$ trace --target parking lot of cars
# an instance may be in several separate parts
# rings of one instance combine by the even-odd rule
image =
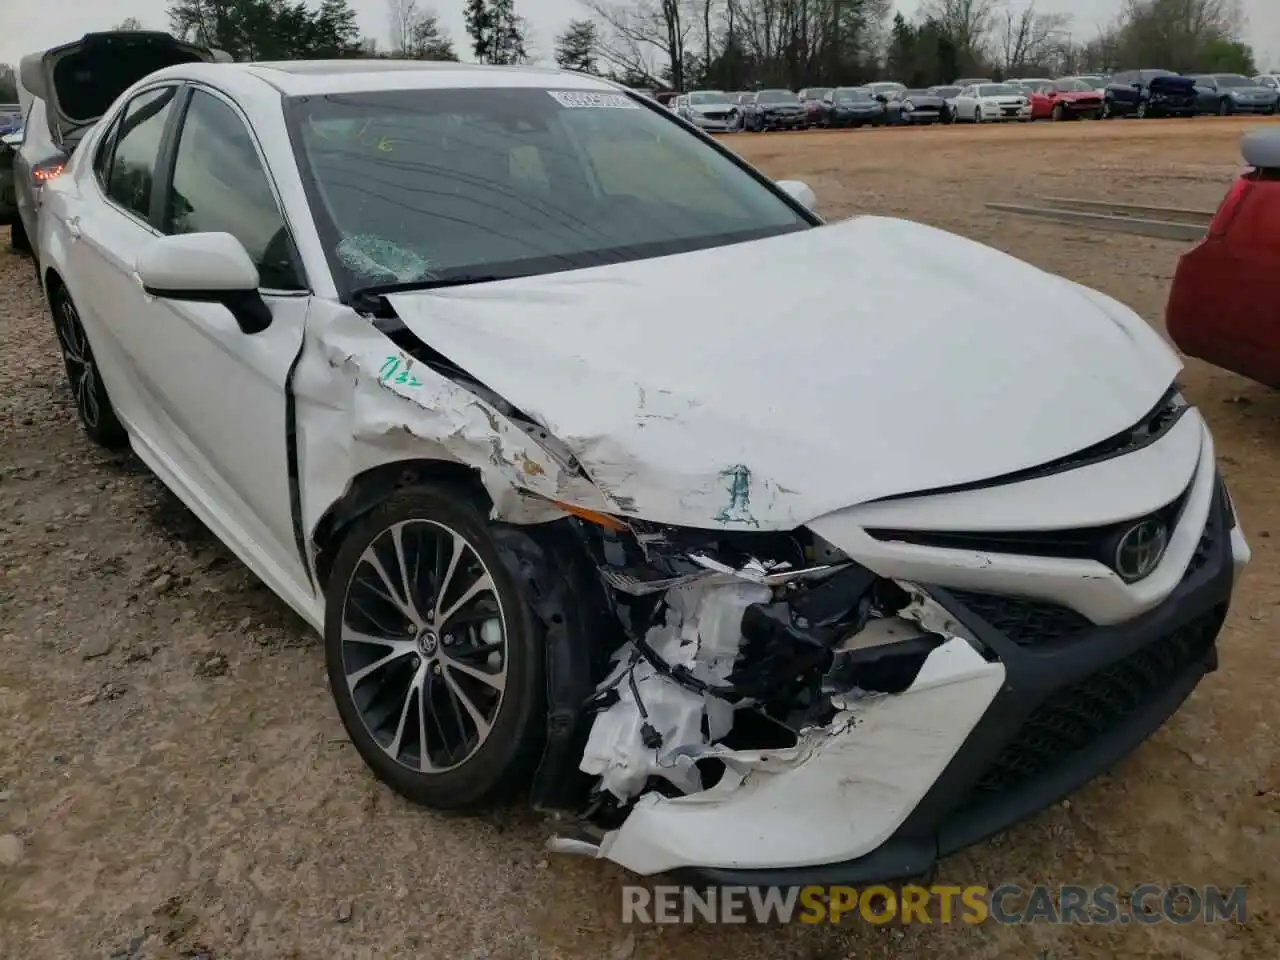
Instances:
[[[318,680],[323,667],[306,628],[165,490],[126,456],[90,450],[77,429],[47,314],[24,261],[0,255],[0,343],[8,360],[0,372],[0,444],[6,452],[0,515],[8,619],[0,668],[0,727],[13,733],[0,744],[0,810],[24,851],[0,907],[0,936],[15,956],[112,955],[141,937],[183,956],[446,955],[464,957],[695,958],[714,950],[749,960],[780,958],[1039,956],[1045,952],[1044,927],[627,929],[618,922],[621,875],[590,862],[546,856],[541,823],[516,816],[461,820],[426,814],[396,800],[365,776]],[[1161,732],[1114,773],[1012,831],[944,862],[939,882],[995,884],[1014,877],[1048,883],[1137,882],[1154,876],[1266,881],[1280,813],[1274,751],[1278,559],[1269,549],[1280,515],[1272,493],[1280,403],[1268,390],[1192,360],[1180,380],[1215,432],[1217,454],[1256,556],[1233,600],[1219,667]],[[907,217],[970,237],[1116,297],[1158,326],[1180,245],[1007,218],[985,209],[985,201],[1083,192],[1079,151],[1088,150],[1093,195],[1215,207],[1239,166],[1239,134],[1264,120],[1241,119],[974,128],[876,136],[865,150],[849,151],[844,134],[724,139],[770,176],[808,181],[830,220],[864,212]],[[1087,955],[1275,956],[1274,930],[1258,920],[1248,925],[1055,930],[1054,952]]]
[[[820,128],[1051,120],[1104,119],[1247,114],[1274,116],[1280,108],[1280,79],[1269,75],[1207,74],[1183,75],[1160,69],[1140,69],[1104,75],[1084,75],[1056,78],[1016,78],[1000,82],[985,78],[961,78],[951,84],[911,90],[898,81],[877,81],[858,86],[808,87],[794,92],[775,88],[732,92],[701,90],[673,96],[669,105],[691,123],[709,132],[741,131],[758,132]]]

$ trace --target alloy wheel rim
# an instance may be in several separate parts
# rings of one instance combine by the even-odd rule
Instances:
[[[506,617],[490,570],[468,539],[442,523],[410,519],[382,530],[363,552],[347,585],[343,601],[341,633],[342,668],[348,692],[365,729],[384,753],[398,764],[419,774],[438,774],[459,767],[473,757],[490,736],[504,700],[509,650]]]
[[[74,306],[69,299],[63,298],[58,306],[56,330],[63,355],[65,367],[79,413],[87,426],[94,427],[98,424],[100,413],[96,389],[96,370],[88,342]]]

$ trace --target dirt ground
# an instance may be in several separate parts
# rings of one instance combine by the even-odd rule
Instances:
[[[98,453],[79,431],[48,321],[29,263],[5,252],[0,255],[0,836],[0,926],[0,953],[6,960],[108,957],[309,958],[386,957],[516,958],[818,960],[887,957],[1062,959],[1081,957],[1263,958],[1279,956],[1275,910],[1280,853],[1279,699],[1280,562],[1274,544],[1280,536],[1280,395],[1194,362],[1185,371],[1185,388],[1216,430],[1219,456],[1255,554],[1222,639],[1222,664],[1157,736],[1107,777],[1016,829],[941,864],[938,882],[1248,884],[1250,910],[1246,924],[1099,927],[626,927],[620,921],[622,870],[543,852],[544,825],[519,809],[465,820],[414,809],[375,783],[345,739],[325,687],[320,642],[133,459]],[[734,136],[729,141],[772,176],[806,179],[831,218],[866,212],[915,218],[978,239],[1116,296],[1158,325],[1179,246],[1170,242],[1097,234],[988,212],[984,202],[1059,195],[1214,208],[1238,165],[1237,140],[1250,121],[1214,119]]]

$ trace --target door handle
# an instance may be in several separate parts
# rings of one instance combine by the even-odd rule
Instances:
[[[73,240],[77,239],[81,236],[80,221],[80,216],[72,216],[65,219],[64,223],[70,238]]]

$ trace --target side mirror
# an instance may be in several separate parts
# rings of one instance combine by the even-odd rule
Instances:
[[[194,233],[162,237],[153,241],[137,255],[136,270],[145,292],[154,297],[178,301],[220,303],[231,312],[241,330],[246,334],[260,333],[271,324],[271,311],[258,292],[259,273],[241,242],[228,233]]]
[[[875,98],[877,101],[883,104],[887,104],[889,102],[889,98],[883,94],[877,94]]]
[[[807,209],[812,211],[816,209],[817,200],[814,192],[805,182],[794,180],[782,180],[775,183],[780,189]]]

